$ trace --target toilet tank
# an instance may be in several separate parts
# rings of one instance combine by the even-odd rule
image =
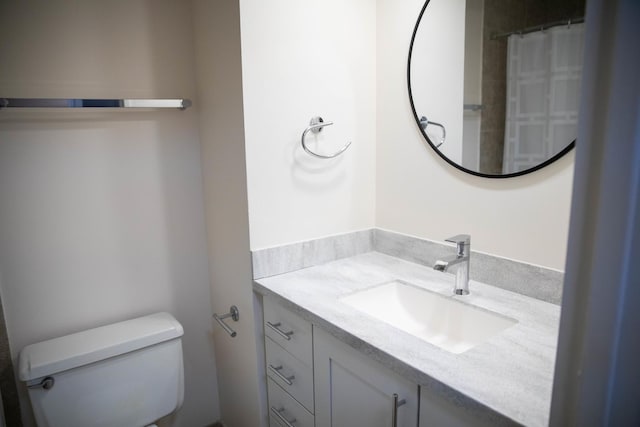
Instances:
[[[179,322],[170,313],[158,313],[109,325],[26,346],[19,354],[19,378],[26,383],[38,427],[84,427],[91,426],[118,427],[146,426],[178,409],[183,402],[183,365],[181,339],[183,329]]]

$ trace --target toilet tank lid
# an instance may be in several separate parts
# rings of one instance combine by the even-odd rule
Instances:
[[[19,377],[23,382],[75,368],[173,339],[183,336],[183,326],[169,313],[161,312],[84,331],[29,345],[23,348],[19,356]]]

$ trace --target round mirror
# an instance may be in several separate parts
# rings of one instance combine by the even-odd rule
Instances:
[[[411,41],[407,71],[410,101],[417,125],[428,143],[446,161],[457,168],[474,175],[496,178],[517,176],[537,170],[555,161],[574,147],[576,138],[583,50],[585,0],[426,0],[418,18]]]

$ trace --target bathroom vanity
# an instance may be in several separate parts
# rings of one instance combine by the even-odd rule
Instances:
[[[268,400],[271,425],[326,426],[365,425],[369,426],[512,425],[542,426],[548,423],[560,306],[471,280],[469,296],[451,296],[455,277],[393,256],[372,251],[310,267],[255,280],[254,289],[263,300]],[[447,325],[432,337],[420,336],[420,330],[400,321],[392,324],[401,314],[388,319],[355,307],[351,297],[359,295],[370,302],[373,297],[366,292],[381,290],[397,282],[418,292],[432,294],[437,298],[458,300],[464,307],[454,307],[453,311],[438,313]],[[496,330],[471,341],[463,331],[452,330],[451,325],[472,329],[471,336],[483,331],[476,314],[502,322]],[[392,311],[391,297],[383,295]],[[468,324],[467,312],[471,312],[473,322]],[[384,309],[385,302],[373,301]]]

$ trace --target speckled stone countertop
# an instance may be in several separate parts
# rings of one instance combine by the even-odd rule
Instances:
[[[263,295],[275,297],[283,305],[355,348],[401,375],[429,389],[491,424],[522,424],[528,426],[544,426],[548,425],[560,310],[559,306],[471,280],[469,296],[457,297],[470,304],[516,319],[518,323],[492,338],[461,354],[453,354],[352,308],[338,300],[340,296],[395,280],[401,280],[450,297],[455,276],[434,271],[426,267],[376,252],[371,252],[255,281],[254,290]]]

